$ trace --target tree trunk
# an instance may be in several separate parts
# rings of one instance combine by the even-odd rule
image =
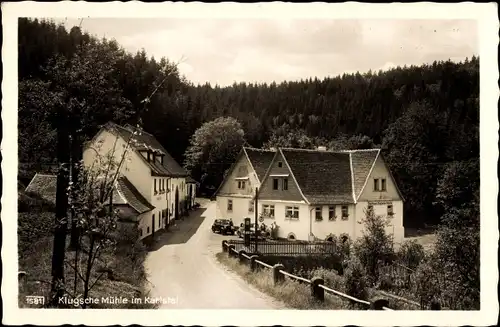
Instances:
[[[80,126],[79,115],[74,115],[70,118],[71,120],[71,132],[72,136],[71,149],[72,164],[71,166],[72,178],[72,182],[74,187],[78,185],[79,177],[79,172],[80,162],[82,158],[83,154],[82,155],[83,148],[80,135]],[[73,249],[77,249],[79,246],[79,239],[80,229],[76,223],[76,217],[72,211],[72,221],[71,232],[70,247]]]
[[[56,210],[52,262],[52,305],[57,306],[58,300],[64,293],[64,264],[67,228],[68,223],[67,219],[68,203],[67,190],[69,183],[68,169],[69,155],[69,148],[67,122],[67,117],[62,106],[58,110],[57,148],[57,153],[59,168],[57,178],[56,201]]]

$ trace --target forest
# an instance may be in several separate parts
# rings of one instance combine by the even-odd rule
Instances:
[[[209,190],[217,186],[235,155],[233,151],[212,162],[213,171],[190,160],[194,143],[202,141],[192,136],[204,125],[222,117],[233,117],[244,132],[244,144],[255,147],[285,146],[304,147],[326,145],[331,149],[381,148],[405,198],[405,225],[436,224],[453,208],[478,209],[479,197],[479,58],[474,56],[461,62],[443,61],[414,66],[397,67],[386,71],[373,71],[322,78],[306,77],[302,80],[277,83],[259,83],[241,82],[225,87],[209,84],[195,85],[180,73],[172,59],[149,57],[144,49],[135,53],[126,52],[115,40],[101,39],[89,35],[76,26],[70,30],[49,20],[20,18],[19,23],[19,161],[23,167],[19,173],[20,183],[26,183],[34,173],[56,160],[56,132],[57,108],[65,107],[69,112],[78,112],[79,122],[75,125],[83,140],[88,140],[108,121],[138,125],[155,136],[173,156],[191,170],[193,177]]]

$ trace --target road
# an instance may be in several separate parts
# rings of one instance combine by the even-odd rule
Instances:
[[[276,309],[285,308],[283,304],[271,298],[249,285],[236,274],[227,270],[216,261],[215,254],[221,251],[221,240],[230,237],[212,233],[210,228],[215,216],[215,202],[204,201],[200,209],[193,211],[190,216],[179,222],[168,232],[160,235],[155,247],[149,254],[146,261],[146,270],[149,274],[150,288],[150,297],[163,300],[159,308],[186,309]]]

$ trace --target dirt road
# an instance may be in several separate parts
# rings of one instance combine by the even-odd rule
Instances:
[[[245,283],[240,277],[221,266],[215,258],[215,254],[220,251],[222,240],[227,237],[212,233],[210,228],[215,216],[215,202],[205,202],[200,209],[193,211],[190,216],[181,221],[168,232],[161,235],[156,247],[148,255],[146,266],[149,276],[151,292],[150,297],[160,300],[160,308],[167,308],[178,309],[182,308],[193,309],[275,309],[284,308],[283,304],[271,298]]]

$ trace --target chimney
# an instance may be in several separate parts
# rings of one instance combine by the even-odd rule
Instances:
[[[317,149],[319,151],[327,151],[327,150],[326,146],[318,146]]]

